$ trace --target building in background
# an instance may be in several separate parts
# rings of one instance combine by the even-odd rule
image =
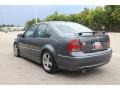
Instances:
[[[0,31],[1,30],[2,31],[8,32],[15,31],[23,31],[24,29],[24,27],[1,27]]]

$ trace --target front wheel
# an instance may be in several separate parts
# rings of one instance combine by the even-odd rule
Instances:
[[[52,74],[56,72],[57,72],[57,67],[53,57],[48,51],[44,51],[42,55],[42,66],[44,70],[48,73]]]
[[[14,48],[14,55],[17,57],[21,56],[20,55],[19,50],[17,45],[15,43]]]

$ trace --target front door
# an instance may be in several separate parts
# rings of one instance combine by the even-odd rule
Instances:
[[[19,46],[20,52],[23,56],[28,57],[30,56],[30,48],[31,50],[30,45],[30,41],[34,36],[34,34],[38,26],[36,23],[35,25],[33,25],[29,28],[27,29],[23,35],[24,36],[20,39]]]

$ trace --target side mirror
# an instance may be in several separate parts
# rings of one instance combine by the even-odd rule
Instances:
[[[18,34],[17,37],[23,37],[23,35],[22,34]]]

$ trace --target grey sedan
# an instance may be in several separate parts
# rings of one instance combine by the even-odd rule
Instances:
[[[104,32],[95,32],[88,28],[80,24],[71,22],[57,21],[51,21],[47,22],[42,22],[35,24],[31,26],[22,34],[18,34],[17,37],[14,42],[14,55],[18,57],[21,56],[38,63],[42,65],[43,69],[48,73],[54,73],[58,70],[63,70],[74,71],[85,70],[93,68],[107,64],[110,60],[112,53],[112,51],[110,47],[110,40],[108,34]]]

